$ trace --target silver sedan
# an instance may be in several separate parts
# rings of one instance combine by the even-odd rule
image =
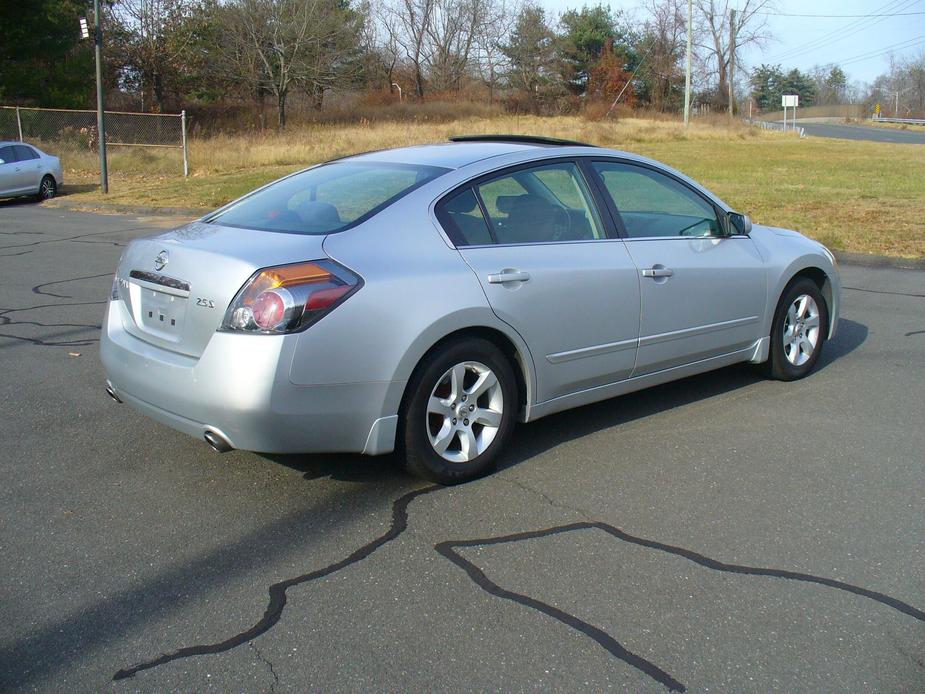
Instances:
[[[740,362],[759,364],[773,378],[792,381],[808,374],[837,326],[840,286],[835,259],[826,248],[794,231],[756,225],[682,173],[633,154],[544,138],[485,135],[434,145],[366,153],[313,167],[270,184],[182,228],[129,244],[118,266],[103,327],[101,351],[110,396],[223,451],[235,448],[271,453],[354,452],[376,455],[397,450],[412,472],[448,484],[490,471],[516,423]]]
[[[32,145],[20,142],[0,141],[0,197],[36,196],[40,199],[54,198],[63,184],[63,175],[60,159],[44,152]]]

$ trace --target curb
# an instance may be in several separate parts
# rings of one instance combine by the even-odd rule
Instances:
[[[876,268],[890,268],[912,270],[925,270],[925,259],[917,258],[909,258],[886,256],[840,251],[831,251],[839,263],[849,265]]]
[[[60,197],[40,203],[45,207],[114,214],[132,214],[158,216],[170,216],[198,218],[211,211],[211,209],[197,208],[153,207],[127,205],[112,203],[100,203],[69,201]],[[913,270],[925,270],[925,259],[887,256],[839,251],[832,251],[838,262],[842,264],[876,268],[891,268]]]
[[[57,197],[50,200],[42,201],[41,206],[49,208],[59,208],[77,211],[92,212],[107,214],[132,214],[156,216],[173,216],[199,218],[211,211],[211,209],[199,208],[157,207],[140,206],[111,203],[85,202],[71,201]]]

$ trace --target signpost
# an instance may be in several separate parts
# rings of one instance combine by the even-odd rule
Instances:
[[[793,126],[795,129],[796,110],[798,106],[799,99],[799,95],[786,95],[782,95],[782,104],[784,111],[784,130],[786,130],[787,124],[787,108],[792,106],[793,110],[792,116]]]

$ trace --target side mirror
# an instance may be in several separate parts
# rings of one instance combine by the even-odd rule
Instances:
[[[730,212],[728,217],[732,233],[735,235],[748,235],[752,229],[752,222],[749,216],[740,213]]]

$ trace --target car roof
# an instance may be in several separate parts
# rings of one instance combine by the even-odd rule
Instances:
[[[537,137],[535,141],[495,140],[462,141],[380,150],[346,157],[341,161],[368,161],[398,164],[425,165],[456,169],[482,162],[477,168],[478,173],[491,171],[494,167],[485,161],[489,159],[505,157],[498,165],[502,166],[557,157],[594,157],[617,158],[650,166],[680,179],[712,200],[722,208],[729,210],[734,209],[703,185],[664,163],[629,152],[564,141],[544,141]]]
[[[538,145],[503,142],[452,142],[446,143],[412,146],[392,149],[388,149],[365,153],[349,157],[352,160],[358,160],[433,166],[455,169],[489,158],[520,152],[528,152],[536,149]]]

